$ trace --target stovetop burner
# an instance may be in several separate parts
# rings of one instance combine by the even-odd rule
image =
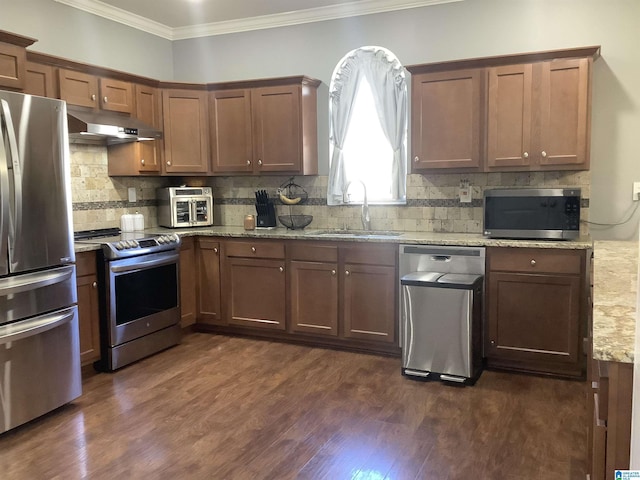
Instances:
[[[81,231],[74,233],[74,240],[79,243],[92,244],[100,244],[105,259],[110,260],[125,258],[176,249],[180,246],[180,239],[178,235],[172,233],[168,234],[151,234],[147,232],[122,232],[117,228],[101,229]]]

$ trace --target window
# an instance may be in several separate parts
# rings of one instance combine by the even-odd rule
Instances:
[[[389,51],[380,47],[362,47],[348,53],[337,65],[332,76],[329,95],[330,131],[330,171],[327,198],[329,206],[363,201],[365,184],[369,203],[406,204],[406,168],[407,106],[407,92],[404,69],[395,56]]]

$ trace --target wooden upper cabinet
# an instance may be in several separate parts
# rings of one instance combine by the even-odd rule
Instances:
[[[163,93],[163,100],[162,104],[164,125],[163,134],[165,148],[164,171],[168,173],[209,173],[209,166],[207,92],[203,90],[173,89],[165,89]]]
[[[60,68],[58,72],[60,99],[64,100],[73,105],[116,112],[129,114],[133,112],[133,88],[131,83],[108,78],[101,78],[82,72]]]
[[[252,173],[254,168],[251,114],[251,89],[241,89],[239,90],[228,90],[214,91],[210,93],[209,111],[210,115],[211,149],[212,169],[214,173]]]
[[[162,112],[162,96],[159,89],[142,85],[135,85],[134,89],[135,99],[135,114],[138,119],[148,124],[161,130],[163,121]],[[154,140],[139,142],[141,151],[137,169],[141,172],[157,173],[161,171],[164,146],[162,140]]]
[[[55,87],[55,76],[54,67],[47,65],[39,64],[35,62],[27,61],[26,66],[26,81],[24,91],[27,94],[35,95],[52,98],[57,98],[57,90]]]
[[[525,65],[511,65],[489,69],[488,80],[489,89],[488,96],[488,122],[487,163],[488,167],[525,166],[530,165],[531,145],[532,107],[531,103],[532,89],[532,64]]]
[[[26,83],[26,48],[34,43],[35,39],[14,34],[0,30],[0,88],[16,90],[24,90]]]
[[[514,170],[585,169],[589,168],[589,139],[590,111],[589,75],[591,58],[565,59],[537,63],[489,68],[487,169],[494,170],[512,166]]]
[[[480,169],[482,164],[481,148],[483,109],[483,79],[484,71],[480,68],[442,72],[412,74],[412,91],[411,95],[412,109],[412,148],[411,171],[418,172],[433,169],[463,169],[471,171]]]
[[[312,175],[317,173],[317,88],[320,82],[306,77],[290,77],[281,79],[263,80],[225,84],[210,93],[210,120],[212,151],[212,169],[214,173],[265,174],[274,173]]]

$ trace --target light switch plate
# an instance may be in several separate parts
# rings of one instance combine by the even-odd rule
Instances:
[[[136,191],[135,187],[129,187],[128,190],[128,201],[131,203],[135,203],[137,200],[136,195]]]

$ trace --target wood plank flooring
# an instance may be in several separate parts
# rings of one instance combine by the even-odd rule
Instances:
[[[400,359],[199,333],[187,335],[182,344],[111,374],[96,374],[84,379],[84,395],[77,401],[27,425],[0,436],[0,479],[27,479],[348,479],[352,480],[475,479],[584,479],[587,447],[586,383],[485,371],[475,386],[463,388],[413,381],[400,376]]]

